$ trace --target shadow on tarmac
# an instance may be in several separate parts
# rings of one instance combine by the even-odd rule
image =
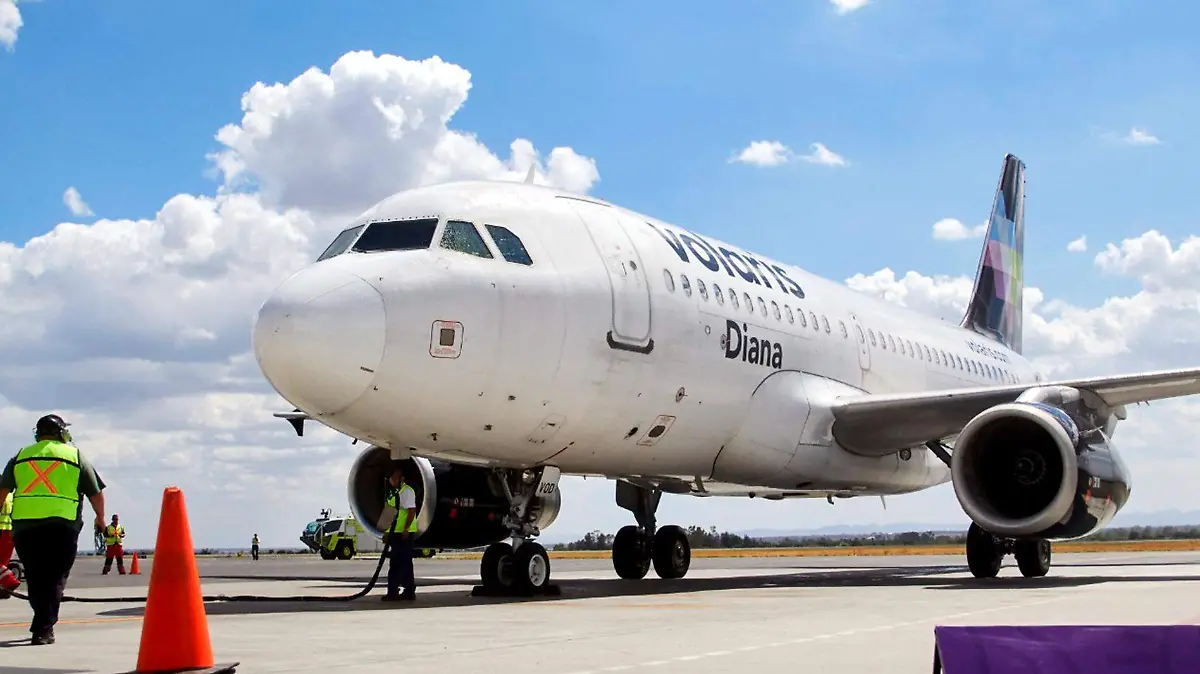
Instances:
[[[984,580],[969,578],[935,578],[930,576],[952,573],[967,573],[966,566],[914,566],[800,573],[784,573],[743,577],[659,579],[652,576],[642,580],[604,579],[582,579],[552,580],[562,590],[559,596],[515,597],[473,597],[469,591],[420,592],[422,588],[442,586],[473,586],[479,582],[475,574],[458,578],[418,579],[418,597],[412,602],[382,602],[383,577],[370,595],[353,601],[281,602],[271,601],[207,603],[207,615],[243,615],[279,613],[396,610],[542,602],[560,602],[580,599],[662,595],[748,589],[867,587],[922,587],[935,591],[958,590],[1001,590],[1078,587],[1102,583],[1200,581],[1200,575],[1137,576],[1045,577],[1040,578],[1006,577]],[[325,591],[344,586],[348,594],[363,587],[369,579],[292,576],[236,576],[241,580],[333,581],[334,585],[325,584],[313,587]],[[101,612],[102,616],[139,616],[144,614],[144,606]]]

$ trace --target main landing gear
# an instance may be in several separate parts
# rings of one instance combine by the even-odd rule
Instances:
[[[559,470],[553,466],[529,470],[496,469],[496,475],[509,501],[510,510],[503,520],[512,535],[511,542],[503,541],[491,544],[485,551],[481,563],[482,585],[474,588],[473,596],[531,596],[537,594],[558,594],[558,587],[550,584],[550,560],[544,547],[532,539],[541,533],[536,523],[542,515],[538,500],[557,497]]]
[[[1015,540],[996,537],[984,530],[973,522],[968,529],[966,547],[968,566],[973,576],[977,578],[993,578],[998,574],[1004,556],[1011,552],[1016,558],[1020,572],[1025,577],[1041,577],[1047,574],[1051,565],[1051,543],[1044,539],[1029,539]]]
[[[656,529],[655,515],[661,496],[661,491],[644,488],[618,479],[616,483],[616,501],[619,506],[631,511],[636,519],[637,525],[629,525],[620,529],[615,538],[612,550],[613,565],[618,575],[625,579],[640,579],[645,577],[652,563],[657,575],[664,579],[675,579],[684,577],[690,567],[691,555],[690,545],[683,529],[673,524]]]

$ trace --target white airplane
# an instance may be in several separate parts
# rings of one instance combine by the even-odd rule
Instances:
[[[951,481],[968,518],[967,563],[975,577],[995,577],[1006,554],[1013,553],[1024,576],[1043,576],[1050,567],[1050,541],[1084,537],[1104,527],[1128,500],[1131,479],[1110,439],[1128,404],[1200,392],[1200,368],[1049,382],[1022,354],[1024,163],[1010,154],[1004,160],[972,296],[960,326],[933,319],[775,260],[591,197],[526,183],[460,182],[402,191],[373,207],[340,233],[315,263],[285,280],[262,306],[252,335],[260,371],[296,411],[282,414],[300,434],[309,418],[368,444],[349,472],[349,501],[360,523],[375,523],[383,510],[385,473],[393,461],[407,465],[420,502],[418,547],[488,547],[480,567],[484,587],[498,592],[542,590],[550,583],[550,559],[534,538],[553,522],[560,508],[560,474],[616,479],[616,504],[631,511],[636,523],[618,531],[611,555],[621,578],[643,578],[652,565],[662,579],[685,576],[692,556],[683,528],[656,524],[661,494],[829,499],[911,493]]]

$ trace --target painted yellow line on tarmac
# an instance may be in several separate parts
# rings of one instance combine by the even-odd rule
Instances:
[[[140,616],[130,616],[128,617],[91,618],[87,619],[67,620],[61,620],[57,621],[57,625],[70,624],[88,624],[117,622],[140,621],[144,618]],[[29,621],[17,623],[0,623],[0,628],[29,628]]]

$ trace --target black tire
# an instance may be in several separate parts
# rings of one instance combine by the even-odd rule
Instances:
[[[612,549],[612,558],[614,569],[620,578],[637,580],[644,578],[649,571],[651,564],[653,538],[636,526],[628,525],[619,530],[615,537]]]
[[[335,559],[335,554],[331,551],[325,548],[321,548],[319,552],[320,555],[323,560],[331,560]]]
[[[1027,578],[1045,576],[1049,571],[1051,564],[1051,542],[1042,538],[1035,540],[1025,540],[1017,541],[1014,547],[1014,555],[1017,561],[1019,569],[1023,576]]]
[[[674,525],[669,525],[659,529],[654,536],[652,558],[655,571],[660,578],[667,579],[676,579],[684,577],[690,567],[690,545],[685,532],[682,528]]]
[[[551,569],[549,557],[543,546],[533,541],[524,541],[514,552],[512,557],[513,587],[524,593],[541,592],[549,584]]]
[[[349,560],[353,558],[355,554],[355,550],[353,544],[349,541],[340,541],[336,548],[335,554],[338,559],[345,560]]]
[[[997,576],[1002,564],[1004,553],[999,541],[973,522],[968,529],[966,545],[966,553],[968,566],[973,576],[977,578],[993,578]]]
[[[510,544],[506,542],[498,542],[490,545],[484,552],[481,562],[481,580],[484,587],[491,590],[506,590],[512,587],[513,583],[512,562],[513,550]]]

